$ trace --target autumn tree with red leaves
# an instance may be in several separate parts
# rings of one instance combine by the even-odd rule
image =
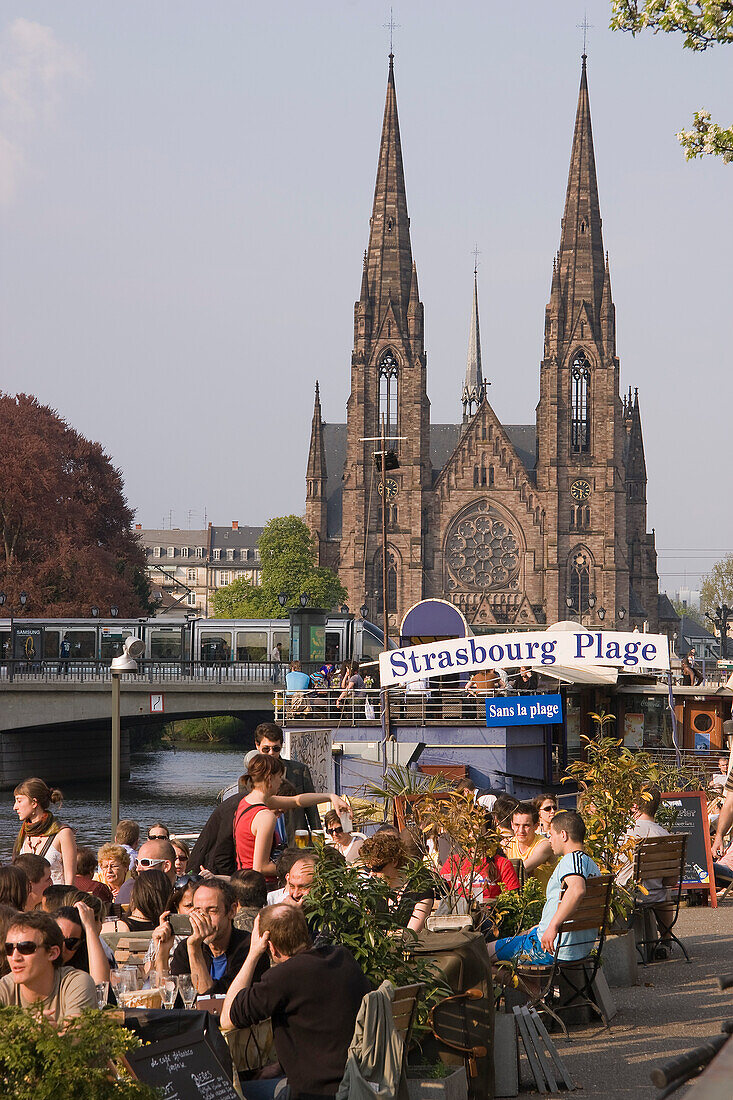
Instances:
[[[35,617],[89,617],[95,604],[105,616],[113,604],[119,607],[120,617],[133,617],[149,612],[149,598],[144,551],[133,530],[133,514],[125,499],[122,475],[99,444],[83,438],[54,411],[28,395],[0,395],[0,587],[7,595],[6,609],[20,613],[20,591],[28,593],[25,615]]]

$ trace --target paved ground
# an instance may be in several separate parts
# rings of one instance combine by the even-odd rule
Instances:
[[[682,910],[675,930],[686,945],[691,958],[689,966],[677,951],[672,961],[657,962],[639,970],[640,983],[637,987],[612,990],[618,1010],[609,1030],[594,1026],[570,1028],[571,1042],[565,1042],[560,1035],[552,1036],[579,1090],[575,1095],[594,1100],[655,1100],[661,1093],[651,1082],[649,1075],[652,1069],[720,1032],[722,1021],[733,1017],[733,990],[722,993],[717,985],[717,975],[733,973],[733,900],[727,900],[716,909],[696,908]],[[526,1060],[522,1057],[523,1090],[531,1091]],[[687,1087],[674,1094],[675,1099],[687,1096],[694,1100],[694,1091]],[[552,1094],[553,1100],[567,1099],[570,1094],[564,1091]]]

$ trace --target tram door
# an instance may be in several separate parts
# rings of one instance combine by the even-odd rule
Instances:
[[[325,661],[330,662],[338,666],[342,660],[346,659],[346,654],[342,652],[342,637],[340,632],[335,631],[331,631],[327,629],[325,633]]]

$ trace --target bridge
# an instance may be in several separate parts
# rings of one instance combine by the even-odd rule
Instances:
[[[8,789],[29,775],[39,775],[55,782],[103,778],[110,773],[111,681],[109,662],[54,662],[9,662],[0,667],[0,789]],[[254,725],[273,716],[272,668],[267,664],[212,665],[193,662],[168,663],[140,662],[139,672],[121,676],[122,775],[129,774],[129,728],[191,718],[230,715]]]

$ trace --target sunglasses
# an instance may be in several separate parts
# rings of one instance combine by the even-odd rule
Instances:
[[[76,949],[82,941],[82,937],[64,937],[64,943],[68,951],[72,951]]]
[[[258,750],[261,754],[268,755],[272,754],[277,755],[281,754],[282,750],[282,746],[277,747],[267,748],[261,748]]]
[[[43,944],[38,944],[33,941],[19,941],[9,942],[5,941],[4,948],[7,957],[10,958],[16,950],[23,956],[28,956],[33,954],[41,947],[46,946]]]
[[[148,840],[169,840],[168,836],[161,834],[148,834]]]
[[[137,865],[146,868],[152,867],[156,865],[161,864],[166,861],[163,859],[152,859],[145,857],[137,860]]]
[[[553,804],[548,804],[541,807],[539,808],[543,811],[556,811],[557,807]]]
[[[368,868],[370,873],[378,873],[384,870],[388,863],[383,863],[375,864]]]
[[[340,827],[333,827],[335,828],[330,828],[326,829],[326,832],[330,835],[335,835],[338,833],[342,831]]]

